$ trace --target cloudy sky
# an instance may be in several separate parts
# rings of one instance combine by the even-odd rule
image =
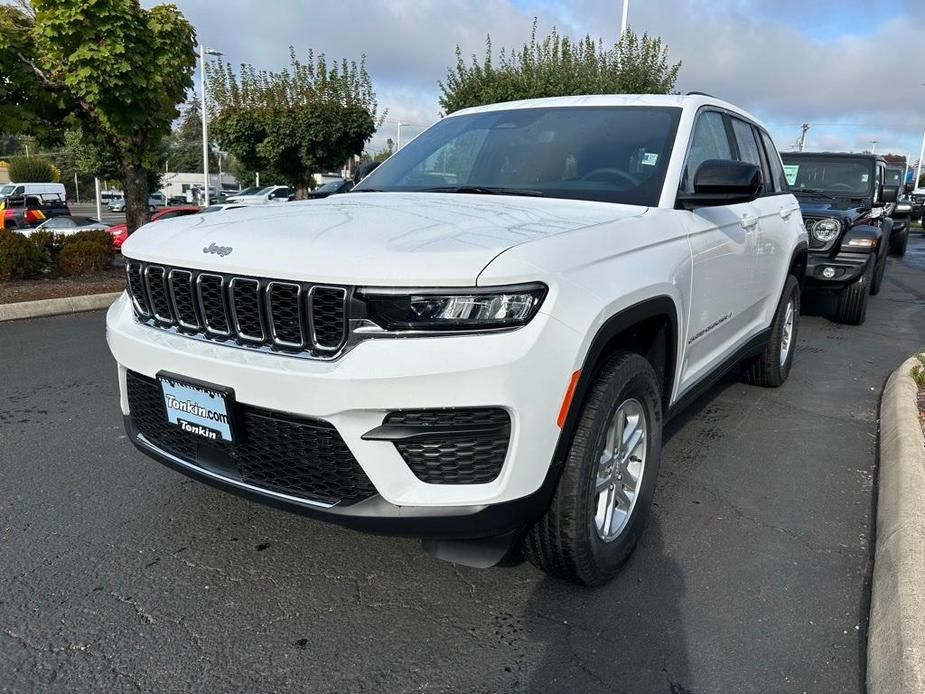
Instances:
[[[705,91],[738,104],[764,120],[781,149],[789,149],[799,135],[801,122],[810,122],[808,149],[865,150],[877,139],[877,152],[907,153],[917,159],[925,121],[925,0],[630,0],[629,23],[634,31],[661,35],[670,48],[672,58],[683,62],[677,89]],[[310,46],[332,57],[358,59],[365,52],[381,108],[388,108],[389,116],[369,148],[376,149],[388,136],[395,137],[397,121],[412,124],[402,130],[405,139],[439,118],[437,83],[453,60],[457,43],[466,55],[481,53],[488,33],[496,46],[518,46],[528,39],[533,18],[537,16],[541,35],[554,25],[569,36],[614,39],[619,31],[621,0],[340,0],[307,2],[298,0],[173,0],[189,18],[206,45],[223,50],[231,64],[246,62],[261,68],[278,69],[286,65],[290,43],[300,54]]]

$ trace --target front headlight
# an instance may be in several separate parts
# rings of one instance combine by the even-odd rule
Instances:
[[[367,288],[359,291],[359,298],[366,303],[367,317],[382,328],[389,331],[476,331],[519,327],[529,322],[536,314],[547,292],[546,286],[538,283],[517,286],[464,289],[432,289],[412,290]]]
[[[910,212],[912,208],[911,204],[902,202],[896,204],[896,212]]]
[[[816,221],[812,226],[812,235],[821,242],[828,243],[832,241],[837,237],[841,230],[841,224],[839,220],[832,218],[826,218]]]

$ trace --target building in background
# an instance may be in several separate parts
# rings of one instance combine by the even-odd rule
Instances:
[[[183,197],[189,203],[197,203],[202,196],[203,182],[203,173],[169,172],[162,175],[162,185],[160,189],[168,199]],[[220,191],[238,192],[241,188],[236,178],[228,173],[216,174],[209,175],[210,185],[210,197],[215,197]]]

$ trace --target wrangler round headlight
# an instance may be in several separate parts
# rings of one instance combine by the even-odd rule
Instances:
[[[817,221],[812,226],[812,235],[821,242],[828,243],[834,240],[838,235],[841,230],[841,224],[839,220],[832,218],[826,218]]]
[[[369,319],[388,331],[475,331],[518,327],[530,321],[539,309],[547,290],[542,283],[516,286],[470,289],[434,289],[410,290],[368,288],[360,290],[359,296],[366,304]]]

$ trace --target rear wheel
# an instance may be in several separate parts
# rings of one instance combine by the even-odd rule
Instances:
[[[523,550],[532,563],[547,573],[570,581],[587,585],[599,585],[611,579],[630,555],[641,534],[654,491],[661,452],[662,411],[660,394],[655,372],[647,360],[635,353],[617,352],[601,369],[583,406],[558,487],[549,508],[528,532]]]
[[[852,325],[861,325],[865,321],[871,280],[874,273],[875,264],[870,262],[861,277],[845,287],[839,292],[836,316],[837,322]]]
[[[785,382],[789,374],[795,353],[800,309],[800,288],[797,278],[791,275],[787,278],[771,328],[771,333],[766,348],[762,354],[744,362],[742,366],[742,378],[745,383],[766,387],[778,387]]]

